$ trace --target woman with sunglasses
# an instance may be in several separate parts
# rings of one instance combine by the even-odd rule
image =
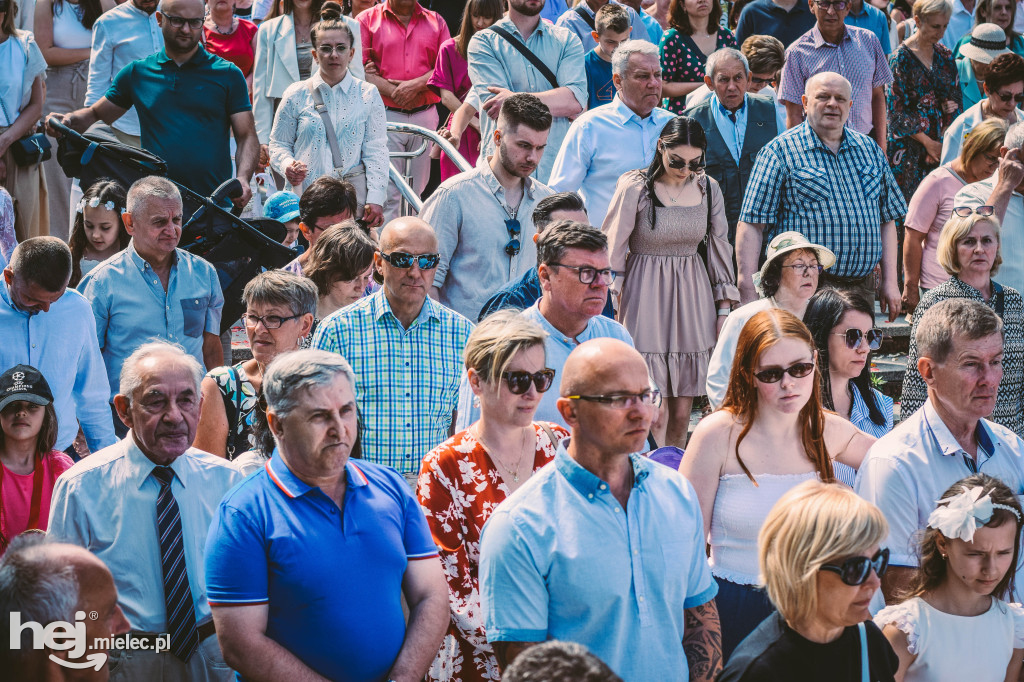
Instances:
[[[877,438],[889,432],[893,425],[893,400],[871,387],[871,352],[880,349],[883,333],[874,327],[873,309],[864,299],[849,291],[827,288],[818,292],[810,299],[804,319],[815,340],[822,382],[821,398],[823,407],[850,421],[861,430]]]
[[[647,169],[627,172],[620,177],[602,229],[608,235],[611,266],[618,276],[612,291],[618,293],[618,319],[632,335],[636,349],[644,355],[652,378],[666,398],[667,418],[654,426],[654,436],[659,445],[683,447],[686,441],[693,398],[704,393],[710,356],[725,319],[739,298],[722,192],[717,182],[703,172],[707,139],[698,121],[681,115],[668,122],[661,134],[653,160]]]
[[[469,384],[480,406],[480,419],[427,454],[423,461],[416,491],[439,550],[449,586],[451,618],[447,634],[426,679],[471,681],[496,679],[498,666],[491,646],[487,643],[478,582],[480,532],[494,509],[554,457],[558,441],[570,435],[563,427],[532,420],[543,393],[552,388],[555,371],[546,366],[543,328],[509,310],[496,312],[475,327],[466,344],[464,354]],[[450,672],[461,669],[461,674],[452,677]]]
[[[769,512],[759,535],[759,566],[765,590],[775,610],[736,649],[718,678],[719,682],[764,682],[782,680],[808,680],[836,682],[894,682],[900,663],[891,645],[872,621],[869,606],[888,567],[888,549],[880,547],[888,533],[888,523],[879,509],[843,486],[808,480],[784,494]],[[981,679],[950,676],[944,679]],[[966,650],[955,647],[962,656]]]
[[[945,493],[930,516],[919,547],[920,563],[907,600],[879,611],[874,620],[891,643],[901,662],[896,682],[941,682],[945,680],[1018,680],[1024,660],[1024,607],[1004,601],[1014,597],[1014,575],[1019,553],[1023,513],[1017,497],[1002,481],[984,474],[975,474],[955,483]]]
[[[941,163],[945,164],[951,162],[958,156],[964,140],[974,127],[983,121],[992,118],[1003,120],[1010,126],[1024,120],[1024,113],[1019,108],[1024,100],[1024,57],[1011,53],[1005,53],[993,59],[982,86],[985,98],[959,115],[945,131],[943,138]]]
[[[754,314],[740,332],[728,389],[722,407],[698,424],[678,470],[693,484],[700,502],[710,546],[710,564],[719,586],[717,601],[722,627],[724,657],[773,610],[758,584],[757,534],[772,505],[787,491],[806,480],[853,482],[852,474],[875,439],[857,429],[850,422],[822,409],[820,375],[816,370],[817,354],[811,333],[799,319],[787,311],[774,308]]]
[[[1002,262],[1000,250],[1000,226],[992,206],[954,207],[950,218],[942,229],[937,247],[938,261],[951,278],[924,294],[915,311],[901,398],[901,414],[908,416],[921,407],[927,398],[927,387],[917,368],[918,354],[916,339],[917,323],[928,309],[941,301],[952,298],[967,298],[986,304],[1003,319],[1004,353],[1002,363],[1003,374],[999,386],[992,420],[1024,437],[1024,412],[1021,401],[1021,393],[1024,388],[1024,301],[1017,290],[1001,285],[992,279]]]

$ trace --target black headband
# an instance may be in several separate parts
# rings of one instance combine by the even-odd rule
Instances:
[[[987,50],[999,50],[1006,49],[1006,42],[983,40],[972,36],[970,39],[970,45]],[[4,0],[0,0],[1,5]]]

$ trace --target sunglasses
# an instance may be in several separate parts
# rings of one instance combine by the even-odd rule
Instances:
[[[410,269],[415,261],[421,271],[436,268],[439,262],[439,253],[414,255],[402,252],[393,252],[389,254],[379,252],[382,258],[394,267],[402,269]]]
[[[668,167],[676,170],[680,170],[688,168],[691,172],[697,173],[703,171],[706,165],[704,154],[700,158],[689,161],[687,161],[680,159],[669,158],[667,162]],[[663,151],[666,151],[663,146]]]
[[[515,395],[520,395],[526,393],[529,389],[531,381],[539,393],[543,393],[549,390],[552,386],[555,375],[555,370],[547,368],[534,373],[530,373],[525,371],[506,371],[501,374],[501,378],[505,380],[510,392]]]
[[[813,362],[801,362],[793,365],[787,368],[782,368],[776,367],[763,370],[754,374],[755,379],[763,383],[776,383],[782,380],[784,374],[788,374],[795,378],[803,378],[809,375],[814,371],[815,365]]]
[[[883,335],[881,331],[877,329],[870,329],[865,333],[861,329],[851,328],[842,333],[834,333],[833,335],[844,337],[847,348],[852,349],[858,349],[866,336],[869,350],[879,350],[883,339]]]
[[[953,207],[952,212],[956,215],[963,218],[970,217],[973,213],[985,217],[989,217],[994,215],[994,207],[990,205],[983,205],[975,208],[963,206],[961,207]]]
[[[880,579],[887,571],[890,553],[888,548],[882,548],[872,557],[858,556],[847,559],[840,564],[826,564],[821,566],[820,570],[837,573],[845,584],[852,586],[863,585],[873,569]]]
[[[521,243],[519,238],[521,233],[521,223],[516,219],[505,219],[505,225],[510,237],[509,242],[505,245],[504,250],[508,256],[513,257],[517,255],[521,249]]]
[[[1012,100],[1016,101],[1018,104],[1024,102],[1024,93],[1017,94],[997,92],[994,95],[999,98],[1002,102],[1006,103]]]

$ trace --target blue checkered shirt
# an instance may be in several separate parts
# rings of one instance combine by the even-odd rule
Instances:
[[[422,457],[447,439],[453,413],[457,404],[460,379],[463,371],[463,350],[473,325],[465,318],[428,297],[419,315],[406,330],[397,320],[382,289],[330,315],[319,324],[312,343],[313,348],[339,353],[349,361],[356,375],[356,394],[362,420],[361,439],[363,459],[392,467],[404,474],[419,472]]]
[[[806,121],[773,139],[758,154],[745,194],[739,220],[750,223],[761,223],[775,226],[764,242],[785,231],[799,231],[811,241],[831,249],[837,255],[837,263],[828,273],[842,277],[866,277],[880,260],[882,250],[880,225],[906,214],[907,206],[883,152],[871,138],[847,128],[837,154],[820,140]]]

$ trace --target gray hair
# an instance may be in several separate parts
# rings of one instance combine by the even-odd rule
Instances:
[[[655,45],[645,40],[633,39],[621,42],[612,55],[612,72],[621,77],[625,75],[630,56],[634,54],[639,54],[653,57],[660,60],[660,55],[659,48]]]
[[[119,393],[131,403],[135,392],[141,387],[143,381],[137,366],[143,361],[153,356],[160,355],[171,355],[176,360],[188,368],[194,379],[196,395],[201,393],[201,383],[204,377],[203,367],[194,357],[186,352],[182,346],[163,340],[153,340],[136,348],[127,358],[122,366],[119,382]]]
[[[1018,122],[1009,127],[1004,138],[1003,145],[1008,149],[1019,149],[1024,148],[1024,122]]]
[[[72,255],[69,247],[63,240],[49,235],[27,239],[16,246],[12,254],[8,268],[23,281],[36,284],[51,293],[59,291],[67,285],[72,271]]]
[[[278,355],[265,370],[263,380],[263,393],[269,410],[273,410],[279,418],[284,418],[297,408],[298,395],[301,391],[332,384],[339,375],[345,376],[355,392],[355,374],[347,360],[337,353],[311,349],[293,351]]]
[[[750,72],[749,62],[746,57],[740,51],[733,48],[723,48],[713,52],[707,59],[705,67],[705,73],[713,81],[718,66],[723,62],[730,59],[738,61],[742,64],[745,75],[749,76]]]
[[[177,186],[171,181],[159,176],[146,176],[133,183],[127,193],[125,211],[131,215],[143,209],[150,198],[155,198],[171,200],[176,200],[180,205],[182,201],[180,192]]]
[[[308,278],[283,270],[270,270],[261,273],[248,282],[243,291],[242,298],[247,306],[255,302],[270,305],[284,305],[295,315],[309,314],[316,316],[319,293],[315,284]]]
[[[980,302],[962,298],[954,298],[942,301],[928,309],[917,323],[917,327],[914,333],[919,357],[927,357],[938,363],[944,362],[952,351],[954,342],[958,338],[970,341],[978,340],[995,334],[1004,335],[1004,328],[1002,320],[992,309]]]

